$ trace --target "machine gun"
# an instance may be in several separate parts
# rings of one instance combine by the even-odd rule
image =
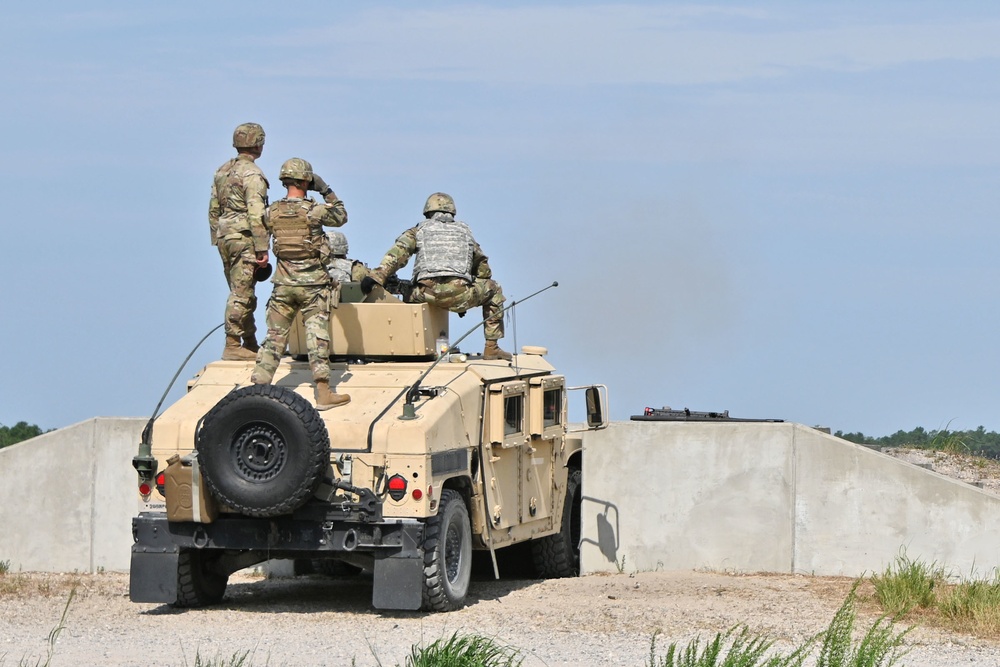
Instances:
[[[383,287],[388,292],[395,295],[400,296],[403,302],[410,302],[411,294],[415,284],[412,280],[402,279],[394,275],[387,278]]]

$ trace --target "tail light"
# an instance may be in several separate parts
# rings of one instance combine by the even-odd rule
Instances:
[[[405,496],[407,487],[407,481],[402,475],[397,474],[389,478],[387,486],[389,496],[395,501],[400,501]]]

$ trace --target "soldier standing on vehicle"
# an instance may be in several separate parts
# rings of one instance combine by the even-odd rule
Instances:
[[[282,165],[279,178],[288,191],[286,197],[268,207],[265,223],[273,239],[273,249],[278,261],[272,282],[274,287],[266,308],[267,335],[258,355],[251,379],[254,384],[267,384],[271,382],[286,347],[288,332],[296,313],[301,311],[305,330],[309,362],[316,388],[316,409],[323,410],[349,403],[350,395],[331,392],[329,385],[330,326],[329,319],[332,284],[327,268],[332,253],[322,226],[339,227],[347,222],[347,214],[343,203],[321,177],[313,173],[311,164],[301,158],[291,158]],[[325,204],[319,204],[306,196],[309,189],[324,195]]]
[[[268,265],[268,234],[263,225],[263,218],[268,202],[268,181],[254,160],[260,157],[265,140],[264,128],[255,123],[245,123],[237,126],[233,136],[233,145],[237,150],[237,156],[223,164],[214,174],[209,210],[211,241],[219,250],[230,291],[226,304],[225,317],[225,343],[222,360],[254,360],[258,349],[254,313],[257,305],[254,271]]]
[[[513,357],[498,346],[498,341],[504,334],[502,311],[505,298],[500,285],[493,280],[487,257],[473,237],[468,224],[454,219],[456,209],[453,199],[447,194],[438,192],[429,196],[424,208],[425,219],[399,236],[393,246],[384,256],[379,267],[362,280],[361,287],[364,293],[369,293],[376,284],[381,285],[407,263],[410,257],[416,253],[413,279],[415,284],[410,298],[411,302],[426,303],[464,315],[469,308],[483,306],[485,344],[483,358],[509,360]]]

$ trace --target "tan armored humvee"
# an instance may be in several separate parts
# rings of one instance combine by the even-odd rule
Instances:
[[[130,599],[195,607],[220,601],[231,573],[268,559],[286,558],[363,568],[373,573],[373,606],[382,609],[450,610],[462,605],[469,587],[472,549],[491,551],[496,572],[495,550],[530,540],[536,568],[541,576],[573,576],[579,569],[581,438],[567,430],[567,394],[571,388],[547,361],[545,348],[525,347],[510,361],[489,361],[448,348],[448,313],[422,304],[406,304],[378,288],[364,303],[356,284],[346,284],[340,306],[332,312],[331,386],[352,396],[350,404],[323,412],[315,411],[303,329],[298,322],[289,336],[289,349],[271,385],[251,385],[252,362],[219,361],[209,364],[189,382],[187,394],[163,413],[145,434],[134,464],[139,474],[140,512],[133,522]],[[597,385],[584,387],[589,429],[605,426],[606,389]]]

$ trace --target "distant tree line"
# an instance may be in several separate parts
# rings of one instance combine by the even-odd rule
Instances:
[[[838,431],[833,435],[855,443],[878,447],[909,447],[944,450],[953,452],[973,454],[989,458],[1000,459],[1000,433],[985,430],[982,425],[976,429],[962,431],[945,429],[929,431],[920,426],[908,432],[900,430],[891,435],[878,437],[867,436],[861,432],[849,433]]]
[[[15,444],[42,434],[43,430],[38,426],[22,421],[11,427],[0,425],[0,448]]]

